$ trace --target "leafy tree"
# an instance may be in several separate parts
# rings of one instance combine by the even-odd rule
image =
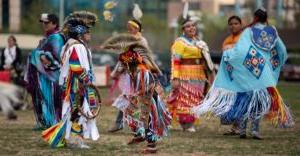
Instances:
[[[41,26],[39,22],[40,14],[44,12],[50,12],[51,10],[49,6],[46,6],[46,5],[45,1],[41,0],[25,0],[23,1],[22,2],[22,10],[21,31],[22,33],[39,34],[43,33],[42,32]]]

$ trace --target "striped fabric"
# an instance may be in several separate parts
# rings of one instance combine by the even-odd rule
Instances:
[[[79,81],[84,84],[86,84],[90,82],[89,75],[89,73],[83,68],[82,67],[80,63],[80,61],[75,48],[73,48],[69,61],[70,68],[71,72],[76,74],[77,76],[78,74]]]

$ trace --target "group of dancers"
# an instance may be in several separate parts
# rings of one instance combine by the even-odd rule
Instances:
[[[227,19],[231,34],[223,43],[223,54],[217,74],[215,67],[210,57],[208,45],[198,36],[196,22],[187,17],[181,22],[182,35],[175,40],[171,47],[171,88],[168,92],[162,81],[162,72],[153,60],[151,49],[147,41],[142,35],[142,25],[139,19],[132,19],[127,22],[128,33],[116,35],[105,41],[99,48],[119,55],[118,62],[111,74],[114,81],[113,87],[118,88],[120,93],[111,104],[119,110],[116,121],[109,131],[114,132],[122,129],[124,124],[128,125],[134,135],[128,144],[136,144],[147,140],[147,145],[143,152],[148,153],[157,153],[156,141],[167,135],[172,123],[179,123],[184,131],[192,132],[196,131],[195,125],[198,117],[205,115],[214,115],[220,118],[222,124],[233,124],[232,128],[226,135],[240,135],[240,138],[246,138],[247,120],[252,122],[251,136],[255,139],[262,139],[259,132],[259,121],[265,116],[277,126],[288,127],[294,124],[293,119],[288,107],[284,103],[276,87],[281,67],[285,63],[287,56],[286,49],[275,28],[267,23],[267,13],[262,7],[254,13],[254,21],[243,29],[241,19],[237,16],[233,16]],[[85,144],[84,139],[98,140],[99,134],[95,118],[99,102],[99,95],[93,86],[95,79],[93,68],[91,51],[88,44],[91,39],[90,29],[95,25],[98,19],[95,14],[85,11],[71,13],[66,19],[60,30],[57,16],[53,14],[42,14],[40,19],[46,36],[28,58],[27,72],[25,76],[27,83],[27,88],[31,94],[36,120],[36,129],[43,129],[42,137],[53,147],[65,147],[90,148]]]

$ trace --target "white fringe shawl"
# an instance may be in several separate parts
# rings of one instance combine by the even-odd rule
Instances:
[[[211,88],[210,90],[201,104],[193,108],[192,109],[193,114],[194,113],[196,117],[200,117],[202,115],[207,114],[208,119],[212,115],[210,114],[220,117],[230,111],[236,102],[238,93],[228,90],[221,88]],[[250,100],[249,101],[247,111],[244,116],[246,118],[256,119],[262,117],[269,112],[271,105],[271,96],[268,92],[267,89],[262,89],[260,90],[255,90],[250,92],[252,92],[252,96]],[[240,110],[235,110],[238,111]]]

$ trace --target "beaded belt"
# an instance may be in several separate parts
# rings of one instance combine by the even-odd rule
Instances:
[[[180,64],[185,65],[199,65],[204,64],[204,60],[199,58],[193,58],[189,59],[180,59]]]

